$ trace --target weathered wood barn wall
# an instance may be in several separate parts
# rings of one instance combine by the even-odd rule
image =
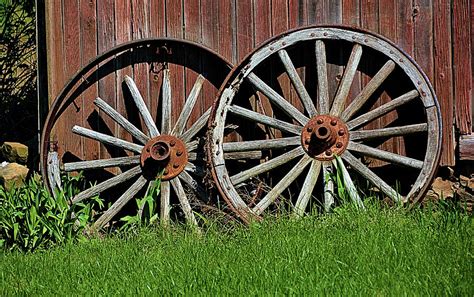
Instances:
[[[359,26],[379,33],[394,41],[401,48],[415,58],[429,77],[436,91],[442,109],[444,138],[441,165],[454,165],[457,156],[458,135],[469,135],[472,131],[472,94],[473,36],[473,0],[262,0],[50,0],[45,2],[45,19],[47,66],[43,73],[47,75],[47,85],[42,87],[44,92],[46,87],[49,100],[43,99],[43,105],[52,101],[70,77],[93,57],[118,44],[135,39],[164,36],[182,38],[200,43],[214,50],[235,64],[253,49],[270,37],[290,29],[313,24],[341,24]],[[98,92],[113,93],[117,90],[100,84]],[[187,87],[182,85],[184,93]],[[81,117],[81,110],[76,117]]]

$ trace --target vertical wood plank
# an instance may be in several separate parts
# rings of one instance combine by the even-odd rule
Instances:
[[[412,6],[412,0],[406,0],[404,1],[397,1],[396,11],[397,13],[397,35],[396,44],[411,56],[413,56],[414,46],[414,33],[413,20],[412,13],[413,15]]]
[[[218,52],[235,65],[236,61],[236,48],[234,42],[234,32],[235,28],[234,26],[235,14],[234,0],[220,0],[217,5],[218,17]]]
[[[80,30],[79,9],[79,4],[78,0],[64,0],[63,23],[64,27],[63,31],[64,45],[64,77],[68,79],[80,68],[80,39],[78,38]],[[67,129],[61,139],[63,143],[64,150],[69,152],[75,156],[82,157],[81,142],[82,137],[73,134],[70,130],[75,124],[82,122],[81,97],[75,98],[74,103],[69,106],[63,114],[63,118],[65,122],[63,128]]]
[[[62,5],[57,5],[52,1],[48,1],[45,8],[46,12],[47,51],[48,79],[48,103],[50,106],[60,91],[63,83],[65,81],[63,69],[63,51],[63,36],[62,32],[63,28],[62,17]],[[61,130],[65,125],[59,121],[51,133],[51,140],[59,141],[61,134]],[[63,145],[58,145],[58,153],[61,155],[63,151]]]
[[[253,48],[253,18],[253,13],[252,0],[240,0],[236,2],[236,6],[237,44],[237,60],[239,61],[245,57]]]
[[[271,0],[254,0],[254,29],[255,27],[254,34],[254,46],[257,47],[271,36],[272,32],[271,25],[272,21],[271,20]]]
[[[199,0],[184,0],[184,29],[185,27],[184,39],[198,43],[202,43],[201,24],[201,8]],[[183,104],[185,99],[186,100],[194,85],[198,76],[196,72],[190,68],[185,68],[185,98],[183,98]],[[186,65],[199,64],[198,72],[201,72],[201,57],[198,52],[190,50],[186,50],[185,57],[185,61]],[[193,109],[187,124],[188,127],[202,115],[202,93],[201,93]],[[175,106],[172,108],[181,110],[181,106]]]
[[[80,0],[80,26],[81,48],[80,46],[81,54],[81,66],[83,67],[88,64],[90,60],[97,56],[97,27],[96,20],[97,22],[96,9],[96,0]],[[82,96],[82,126],[88,128],[92,129],[92,125],[88,122],[93,119],[89,118],[95,110],[94,106],[91,102],[97,97],[98,93],[97,84],[93,84],[86,90],[84,92]],[[99,158],[99,146],[98,142],[87,138],[82,138],[83,146],[82,150],[83,152],[83,158],[87,160],[94,160]],[[91,71],[97,71],[96,67]],[[88,77],[89,73],[85,76]]]
[[[470,20],[469,9],[469,0],[457,0],[453,2],[453,60],[454,78],[454,98],[456,98],[455,107],[455,113],[456,125],[459,130],[460,134],[468,134],[472,133],[471,111],[472,99],[472,71],[471,64],[472,52],[470,39],[472,39],[469,24]]]
[[[354,26],[359,27],[360,25],[360,5],[359,0],[343,0],[342,9],[342,23],[346,25]],[[361,90],[361,77],[360,73],[356,73],[349,93],[348,98],[351,99],[355,97]]]
[[[182,1],[170,0],[166,0],[166,15],[167,23],[166,21],[167,28],[166,32],[168,37],[179,38],[183,38],[184,34],[183,30],[184,26],[184,9]],[[169,65],[170,75],[170,82],[172,93],[172,106],[183,106],[185,95],[185,84],[186,86],[184,69],[175,65]],[[172,108],[172,123],[175,123],[179,116],[179,110]],[[173,48],[173,54],[179,54],[179,49]]]
[[[166,10],[165,0],[149,0],[150,4],[149,23],[150,37],[162,37],[166,36]],[[161,97],[160,97],[162,82],[162,73],[161,69],[163,65],[160,63],[153,63],[150,70],[148,79],[150,84],[150,110],[151,114],[154,119],[160,119],[158,108],[161,108],[160,103]],[[156,52],[157,48],[152,50]]]
[[[131,0],[131,10],[132,40],[137,40],[147,38],[149,33],[148,25],[149,9],[148,0]],[[150,108],[149,81],[149,66],[145,63],[136,63],[141,57],[139,56],[144,54],[139,51],[133,52],[132,58],[134,63],[132,68],[133,70],[133,78],[139,91],[143,98],[147,107],[151,112]],[[156,123],[156,118],[154,118],[154,119]]]
[[[115,45],[114,6],[114,0],[97,0],[97,10],[98,54],[100,54],[111,48]],[[98,89],[99,97],[108,103],[111,107],[116,108],[115,77],[115,73],[112,72],[99,80]],[[100,132],[108,134],[116,133],[115,132],[116,123],[104,114],[99,111],[99,123],[96,129]],[[100,158],[108,158],[111,156],[117,156],[120,152],[117,150],[100,144]],[[99,77],[103,76],[106,69],[101,68],[99,64]]]
[[[451,6],[449,2],[442,0],[433,0],[433,20],[434,24],[433,28],[434,46],[434,81],[432,81],[438,98],[441,110],[441,114],[443,119],[443,149],[440,164],[443,166],[451,166],[455,165],[455,141],[453,131],[454,122],[453,113],[454,107],[452,67],[451,34]]]
[[[307,1],[305,0],[290,0],[288,1],[289,13],[289,28],[296,28],[300,27],[305,26],[308,24],[308,8]]]
[[[396,10],[396,4],[397,0],[379,0],[379,33],[392,41],[395,41],[397,37]],[[404,150],[403,149],[404,145],[402,137],[395,137],[388,140],[386,144],[382,146],[382,149],[389,150],[395,153],[399,153],[403,154]],[[387,126],[397,119],[397,114],[394,110],[378,120],[381,128]],[[379,100],[380,104],[388,103],[391,99],[385,91],[381,96]]]
[[[115,38],[118,45],[132,40],[132,8],[130,0],[124,0],[115,2]],[[127,111],[125,100],[122,87],[122,83],[126,75],[133,77],[133,71],[131,66],[124,67],[125,65],[131,63],[131,57],[118,59],[116,62],[117,69],[116,74],[116,105],[117,111],[126,117],[129,118]],[[131,135],[118,125],[116,135],[121,138],[131,141],[132,139]]]
[[[218,11],[215,9],[218,5],[219,0],[201,0],[202,28],[201,27],[202,40],[203,44],[213,50],[217,52],[218,50],[218,31],[215,29],[218,25]],[[212,86],[206,79],[202,88],[202,92],[204,101],[202,105],[208,107],[212,105],[214,100],[216,96],[216,87]],[[204,72],[211,72],[213,62],[203,58],[202,63]]]

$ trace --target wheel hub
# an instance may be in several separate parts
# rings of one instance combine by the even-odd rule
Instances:
[[[147,144],[144,147],[141,154],[141,166],[145,177],[149,179],[156,179],[163,170],[162,180],[169,180],[180,174],[184,169],[188,161],[188,155],[185,144],[177,137],[169,135],[161,135],[149,140]]]
[[[301,143],[306,153],[313,158],[322,161],[329,161],[333,159],[335,155],[341,155],[347,147],[349,140],[349,133],[346,124],[338,117],[327,115],[319,115],[312,118],[304,127],[301,136]]]

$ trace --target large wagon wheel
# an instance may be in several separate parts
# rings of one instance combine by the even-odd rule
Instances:
[[[200,45],[180,40],[159,38],[135,41],[118,46],[97,57],[74,75],[51,106],[43,131],[41,143],[42,160],[41,169],[44,177],[48,177],[48,185],[51,190],[61,186],[59,176],[61,172],[95,171],[102,170],[91,179],[95,184],[74,196],[70,202],[77,203],[107,191],[107,197],[114,197],[107,208],[94,223],[93,229],[100,229],[110,222],[130,200],[144,194],[146,184],[151,185],[154,180],[161,177],[160,214],[162,222],[170,221],[170,206],[173,201],[182,209],[176,217],[184,217],[187,223],[198,225],[194,212],[209,202],[203,182],[206,168],[204,148],[206,126],[210,111],[210,107],[221,84],[231,68],[225,59]],[[123,92],[123,102],[108,99],[88,97],[88,90],[95,88],[106,88],[107,84],[117,85],[118,93]],[[84,119],[89,119],[95,115],[94,123],[100,122],[97,127],[86,128],[87,121],[81,119],[81,107],[75,102],[83,97]],[[61,141],[58,154],[51,140],[55,140],[56,131],[61,129]],[[82,152],[70,152],[69,147],[82,140]],[[87,108],[93,102],[95,106],[88,115]],[[102,152],[90,151],[89,144]],[[71,120],[71,109],[78,114]],[[179,93],[172,87],[183,86]],[[137,79],[142,84],[142,91],[136,84]],[[114,156],[117,151],[121,153]]]
[[[302,215],[308,208],[311,197],[315,197],[322,209],[329,209],[334,202],[334,193],[338,191],[335,177],[337,171],[340,183],[350,198],[360,206],[364,207],[359,190],[363,184],[369,184],[375,192],[399,202],[416,202],[421,199],[437,168],[441,145],[441,123],[439,107],[433,90],[426,76],[411,58],[387,39],[375,34],[350,28],[321,26],[305,28],[288,32],[274,38],[255,50],[235,68],[221,88],[220,95],[212,111],[210,122],[213,128],[208,152],[212,165],[212,173],[220,193],[244,220],[289,204],[295,214]],[[227,153],[242,153],[242,159],[237,163],[224,160]]]

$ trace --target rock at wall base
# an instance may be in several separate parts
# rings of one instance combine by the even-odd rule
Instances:
[[[4,143],[0,148],[0,153],[6,161],[13,163],[16,162],[14,163],[26,164],[28,159],[28,148],[27,146],[20,143],[14,142],[4,142]]]
[[[5,166],[0,168],[0,184],[5,187],[6,190],[9,191],[14,187],[19,187],[23,185],[26,179],[29,169],[25,166],[21,165],[17,163],[10,163]]]

